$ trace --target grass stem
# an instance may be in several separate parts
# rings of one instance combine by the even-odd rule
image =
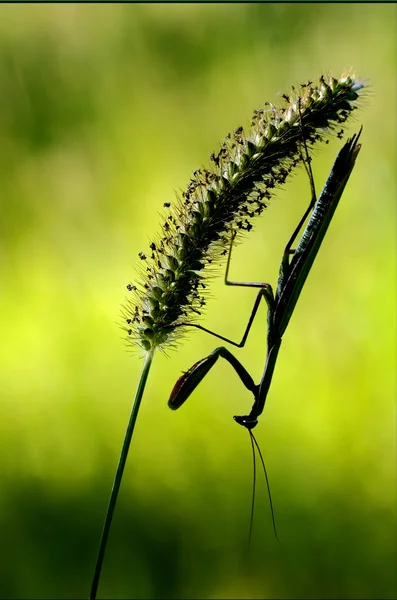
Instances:
[[[145,358],[137,388],[134,401],[130,415],[119,460],[109,502],[101,538],[89,600],[95,600],[96,596],[109,534],[110,529],[116,505],[122,478],[135,425],[146,383],[153,357],[154,352],[153,350],[146,353]]]

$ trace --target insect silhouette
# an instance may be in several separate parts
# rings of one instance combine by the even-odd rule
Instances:
[[[254,511],[256,474],[255,455],[256,446],[264,469],[268,491],[274,531],[278,540],[268,478],[262,454],[252,431],[264,409],[283,336],[292,315],[301,292],[334,214],[339,201],[352,171],[361,146],[358,142],[362,129],[346,142],[338,154],[321,194],[317,200],[309,153],[303,139],[304,163],[309,177],[311,193],[310,203],[299,222],[285,247],[280,266],[277,286],[275,294],[269,282],[243,282],[229,281],[228,276],[235,231],[231,236],[229,251],[224,281],[226,285],[259,288],[258,292],[241,341],[237,343],[198,324],[189,324],[241,349],[245,344],[262,299],[266,302],[268,311],[267,326],[266,359],[260,382],[256,384],[250,374],[238,359],[224,346],[218,347],[207,356],[193,364],[177,381],[171,393],[168,404],[171,409],[176,410],[184,403],[221,356],[233,367],[244,386],[253,394],[254,401],[249,414],[234,417],[235,421],[249,432],[254,460],[254,478],[249,535],[249,542],[251,541]],[[292,248],[308,218],[307,224],[295,248]]]

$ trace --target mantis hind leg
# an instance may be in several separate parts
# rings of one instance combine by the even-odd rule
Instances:
[[[236,342],[232,340],[198,324],[181,322],[177,326],[182,326],[193,327],[214,336],[223,341],[240,348],[244,347],[262,298],[265,300],[270,313],[274,310],[275,302],[272,286],[268,283],[264,282],[232,282],[227,279],[230,265],[230,261],[233,242],[237,232],[233,232],[231,238],[224,281],[226,285],[260,288],[256,298],[248,320],[246,328],[240,342]]]
[[[310,185],[311,195],[310,203],[294,230],[285,247],[280,267],[276,298],[280,295],[282,288],[290,273],[290,256],[294,254],[296,249],[291,248],[303,226],[314,208],[317,200],[314,178],[311,166],[311,160],[305,138],[304,139],[300,106],[300,102],[298,102],[299,113],[302,135],[302,141],[303,151],[300,149],[301,158],[308,176]]]
[[[216,333],[198,324],[192,323],[182,323],[178,326],[187,326],[196,328],[235,346],[240,348],[244,347],[252,325],[259,307],[262,298],[264,298],[268,306],[270,312],[274,310],[274,296],[272,288],[269,284],[261,284],[264,286],[258,293],[249,317],[245,331],[240,342],[236,342],[226,337]]]
[[[224,281],[225,285],[230,286],[246,287],[259,288],[263,289],[266,300],[267,300],[266,292],[269,290],[271,291],[272,289],[270,284],[266,282],[242,282],[232,281],[228,280],[233,243],[237,233],[236,231],[232,231],[231,238],[229,247],[227,263],[225,272]]]

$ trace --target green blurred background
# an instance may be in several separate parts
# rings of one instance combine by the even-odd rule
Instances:
[[[196,330],[173,353],[156,356],[137,424],[105,560],[98,596],[123,598],[395,598],[396,524],[396,374],[396,104],[397,8],[395,4],[151,5],[9,5],[0,7],[0,267],[1,347],[0,594],[1,598],[80,598],[88,595],[105,510],[141,364],[139,353],[128,353],[118,327],[120,311],[141,250],[146,250],[159,225],[161,205],[186,185],[193,170],[204,163],[228,131],[247,123],[254,109],[327,70],[338,76],[350,66],[371,85],[349,133],[364,125],[361,154],[285,337],[268,402],[256,432],[267,462],[281,545],[274,539],[264,479],[259,476],[252,556],[246,556],[252,471],[249,439],[231,418],[248,410],[252,399],[227,364],[219,362],[188,403],[176,414],[167,408],[167,397],[179,373],[217,346],[216,340]],[[278,193],[252,233],[233,255],[231,278],[275,281],[283,247],[309,200],[308,180],[303,170]],[[212,297],[202,324],[239,339],[255,296],[254,291],[224,288],[221,276],[211,284]],[[245,348],[237,355],[258,380],[264,363],[266,314],[263,308]],[[333,140],[316,151],[313,166],[319,190],[342,142]]]

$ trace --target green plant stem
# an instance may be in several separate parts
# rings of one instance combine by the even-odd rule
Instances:
[[[127,427],[117,469],[111,493],[103,529],[95,569],[89,600],[95,600],[100,577],[110,529],[126,462],[135,425],[146,383],[153,357],[154,351],[147,351],[142,369]]]

